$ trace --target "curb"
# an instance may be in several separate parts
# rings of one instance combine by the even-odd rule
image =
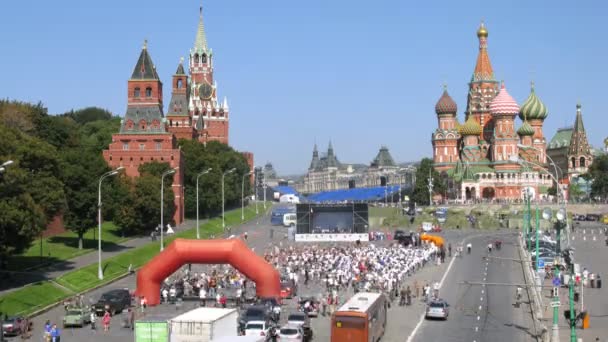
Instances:
[[[543,318],[542,309],[543,305],[540,290],[535,284],[535,279],[533,271],[528,263],[522,262],[523,271],[526,284],[532,284],[533,286],[525,288],[531,301],[531,311],[533,318],[534,325],[540,328],[540,334],[537,334],[536,339],[538,341],[546,341],[550,336],[547,328],[542,322]],[[520,235],[519,242],[519,252],[521,260],[531,260],[528,253],[523,247],[524,245]]]

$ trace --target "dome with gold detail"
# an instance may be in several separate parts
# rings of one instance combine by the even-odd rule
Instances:
[[[477,36],[480,38],[482,37],[487,38],[488,36],[488,32],[486,28],[484,23],[482,21],[480,25],[480,26],[477,32]]]
[[[478,135],[482,133],[482,128],[478,122],[477,124],[477,122],[472,115],[469,115],[469,117],[466,122],[462,125],[460,127],[459,131],[462,136],[474,135]]]
[[[530,136],[534,135],[535,131],[533,127],[529,124],[527,120],[525,120],[522,125],[517,131],[518,135],[523,136]]]
[[[448,93],[446,88],[444,86],[444,91],[442,95],[436,104],[435,109],[437,115],[447,114],[451,114],[456,115],[457,111],[457,105],[455,102]]]
[[[521,110],[519,114],[520,119],[525,120],[526,118],[529,120],[544,120],[548,116],[548,112],[547,108],[541,100],[536,96],[534,86],[532,83],[531,91],[530,95],[521,107]]]

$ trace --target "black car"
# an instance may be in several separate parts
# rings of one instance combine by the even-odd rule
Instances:
[[[103,315],[107,309],[111,313],[109,314],[119,313],[131,306],[131,296],[128,289],[115,289],[102,294],[98,302],[93,305],[95,313],[99,316]]]
[[[269,317],[270,313],[267,306],[263,305],[253,305],[245,308],[245,310],[240,314],[238,323],[239,331],[243,332],[247,323],[250,321],[262,321],[269,322]]]
[[[413,242],[412,233],[407,233],[401,230],[395,230],[393,237],[394,239],[403,245],[406,246],[413,244]]]

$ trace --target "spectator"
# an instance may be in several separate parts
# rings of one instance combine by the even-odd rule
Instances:
[[[106,310],[102,319],[103,326],[104,328],[104,332],[108,332],[109,330],[111,320],[111,316],[109,311]]]
[[[60,331],[56,324],[53,324],[50,333],[52,342],[60,342]]]

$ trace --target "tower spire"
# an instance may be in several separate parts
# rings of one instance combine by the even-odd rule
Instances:
[[[194,46],[195,50],[199,50],[200,51],[205,52],[208,50],[205,32],[204,27],[202,10],[202,6],[200,6],[199,11],[199,22]]]
[[[477,34],[479,41],[479,51],[473,77],[474,81],[494,80],[494,75],[489,56],[487,50],[487,42],[488,32],[483,21],[482,21],[478,30],[477,29]]]

